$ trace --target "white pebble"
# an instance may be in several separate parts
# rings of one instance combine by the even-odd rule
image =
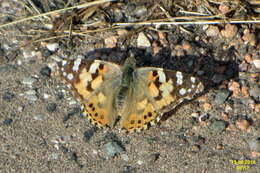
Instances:
[[[57,43],[50,43],[46,44],[47,49],[53,52],[57,50],[59,48],[59,44]]]
[[[140,33],[139,34],[137,40],[137,47],[141,47],[142,48],[147,47],[151,47],[151,44],[149,40],[146,35],[142,32]]]
[[[260,69],[260,60],[258,59],[254,60],[253,61],[254,66],[258,69]]]

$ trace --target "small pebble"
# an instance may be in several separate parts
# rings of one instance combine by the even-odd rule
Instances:
[[[225,106],[225,112],[228,112],[226,113],[233,111],[233,109],[231,105],[227,104]]]
[[[218,27],[213,25],[210,25],[206,32],[206,35],[212,37],[218,36],[220,32]]]
[[[250,32],[247,28],[244,32],[244,34],[242,38],[245,42],[245,43],[249,43],[251,46],[255,46],[256,44],[256,38],[254,33],[250,33]]]
[[[50,98],[52,96],[46,93],[44,93],[43,96],[44,99],[46,100]]]
[[[34,101],[35,101],[39,98],[35,95],[26,95],[24,96],[27,100]]]
[[[206,112],[212,109],[212,107],[210,103],[204,103],[203,106],[204,111],[206,111]]]
[[[233,96],[236,97],[238,97],[239,96],[241,92],[240,88],[240,84],[238,82],[232,81],[228,84],[228,89],[233,92]]]
[[[218,133],[222,132],[226,129],[227,125],[228,124],[224,121],[220,120],[213,120],[213,121],[210,125],[209,127],[213,132]]]
[[[49,159],[54,160],[60,159],[59,158],[59,153],[51,153],[49,157]]]
[[[248,145],[249,145],[251,151],[253,151],[260,152],[260,137],[256,138],[258,139],[255,139],[248,141]]]
[[[227,113],[223,112],[222,111],[221,116],[223,119],[223,120],[228,121],[229,119],[229,115]]]
[[[71,117],[81,112],[81,109],[78,107],[73,108],[63,119],[63,123],[64,122],[68,121]]]
[[[111,36],[107,38],[104,40],[104,41],[106,48],[112,48],[116,47],[117,43],[117,37],[115,36]]]
[[[69,101],[69,105],[74,105],[78,103],[77,101],[73,99],[74,100]]]
[[[165,47],[167,47],[168,44],[169,46],[169,44],[166,38],[166,34],[163,32],[159,31],[158,34],[159,40],[161,44]]]
[[[4,120],[3,123],[3,124],[8,126],[9,125],[13,122],[13,119],[9,118],[8,118]]]
[[[122,152],[125,150],[116,142],[109,142],[104,145],[104,146],[106,154],[108,157],[108,158],[113,157],[117,154]]]
[[[251,96],[255,99],[259,101],[260,99],[260,86],[259,85],[255,85],[252,87],[251,88],[249,91],[250,96]]]
[[[237,128],[238,128],[243,131],[247,131],[248,127],[249,129],[250,124],[247,120],[243,119],[241,120],[237,120],[236,123]]]
[[[40,73],[42,76],[49,77],[51,76],[51,70],[48,66],[44,66],[46,67],[41,68]]]
[[[137,6],[135,10],[133,11],[133,15],[134,13],[136,17],[144,17],[146,14],[148,10],[147,10],[146,6],[142,6],[141,4],[141,6]]]
[[[127,162],[129,161],[129,158],[127,154],[121,154],[121,156],[122,160],[123,160]]]
[[[98,129],[95,127],[93,128],[92,128],[84,132],[84,141],[87,142],[93,137],[95,133]]]
[[[146,161],[150,163],[151,164],[152,164],[158,160],[160,156],[160,153],[152,153],[154,154],[150,154],[146,159]]]
[[[23,94],[30,95],[36,95],[38,93],[34,90],[29,90],[27,91]]]
[[[18,112],[22,112],[24,109],[24,107],[22,106],[18,106],[17,110]]]
[[[246,54],[244,57],[245,61],[250,64],[250,62],[251,64],[253,60],[251,55],[250,54]]]
[[[206,113],[204,114],[202,114],[199,118],[199,120],[200,122],[208,120],[210,116],[210,114]]]
[[[49,51],[54,52],[59,48],[59,44],[57,43],[47,43],[46,46]]]
[[[257,69],[260,69],[260,59],[257,59],[252,61],[254,65]]]
[[[38,120],[42,121],[46,119],[46,116],[43,114],[36,114],[36,116],[35,114],[33,118],[36,120]]]
[[[198,112],[194,112],[190,115],[193,117],[197,119],[198,117],[199,119],[199,113]]]
[[[238,29],[236,25],[226,24],[225,27],[225,29],[221,31],[222,36],[227,37],[225,38],[230,38],[234,37],[237,33]]]
[[[51,113],[55,111],[57,106],[55,103],[49,103],[48,105],[47,103],[46,110]]]
[[[223,144],[217,144],[216,149],[219,150],[223,150],[224,148]]]
[[[8,91],[4,93],[3,97],[2,97],[4,101],[8,102],[12,102],[10,101],[14,98],[14,94],[11,92]]]
[[[38,80],[32,77],[26,77],[22,80],[22,84],[26,85],[30,87],[34,84],[33,83],[37,81]]]
[[[138,160],[137,163],[139,165],[143,165],[144,163],[144,161],[140,160]]]
[[[191,151],[194,152],[199,152],[201,148],[200,145],[194,145],[191,147]]]
[[[228,8],[230,7],[223,3],[221,4],[220,4],[219,8],[218,8],[220,12],[225,14],[226,13],[228,12],[230,8]]]
[[[249,88],[245,86],[242,86],[241,88],[241,92],[244,97],[249,97]]]
[[[137,47],[142,48],[151,47],[151,44],[149,40],[146,35],[142,32],[138,34],[137,43]]]
[[[227,99],[230,95],[232,93],[228,90],[224,89],[220,90],[218,90],[215,96],[215,102],[218,104],[223,104]]]

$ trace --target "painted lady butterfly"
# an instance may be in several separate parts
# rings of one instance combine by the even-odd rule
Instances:
[[[153,125],[158,122],[164,112],[171,110],[171,108],[179,104],[185,99],[191,99],[196,94],[201,92],[204,88],[199,79],[191,75],[183,73],[179,71],[171,71],[160,68],[150,67],[136,68],[134,58],[130,57],[126,61],[123,67],[116,64],[99,60],[87,60],[79,59],[67,61],[63,61],[59,63],[60,73],[74,91],[75,95],[83,105],[83,112],[93,124],[99,127],[107,126],[108,127],[114,127],[119,118],[120,128],[129,132],[138,131],[145,129],[150,125]]]

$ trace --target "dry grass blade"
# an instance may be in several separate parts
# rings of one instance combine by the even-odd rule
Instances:
[[[18,20],[8,23],[1,25],[0,24],[0,28],[1,28],[13,25],[19,23],[23,22],[37,18],[45,16],[48,16],[54,14],[60,13],[68,10],[75,9],[85,8],[90,6],[97,5],[109,2],[116,1],[114,0],[96,0],[98,1],[89,2],[82,4],[66,8],[65,8],[58,10],[52,11],[29,17],[28,17]]]
[[[166,19],[147,21],[141,22],[137,22],[115,23],[112,25],[117,26],[126,26],[143,25],[181,25],[200,24],[221,24],[226,23],[235,24],[239,24],[256,23],[260,23],[260,18],[254,18],[250,20],[236,19],[215,20],[205,20],[187,21],[172,21],[177,19],[170,18],[172,19],[167,19],[166,17]],[[195,20],[198,16],[194,16]],[[213,16],[209,16],[207,17],[211,17]],[[188,19],[187,16],[186,19]],[[176,18],[179,19],[181,18]],[[190,20],[192,19],[191,17]],[[182,19],[184,19],[183,17]]]

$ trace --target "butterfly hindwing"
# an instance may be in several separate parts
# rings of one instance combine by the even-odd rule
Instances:
[[[120,66],[116,64],[104,61],[96,60],[92,61],[79,59],[75,59],[77,60],[63,61],[59,64],[61,70],[61,74],[64,79],[68,82],[74,91],[75,96],[78,98],[83,105],[84,109],[84,112],[92,123],[98,126],[111,126],[114,124],[116,112],[113,106],[113,100],[115,97],[115,90],[111,90],[111,88],[115,88],[119,86],[121,71]]]

